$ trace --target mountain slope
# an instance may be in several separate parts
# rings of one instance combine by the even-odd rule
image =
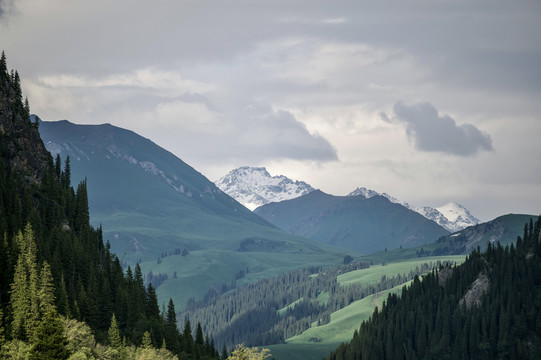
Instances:
[[[328,360],[370,359],[375,358],[396,359],[400,358],[415,359],[449,358],[454,359],[539,359],[541,355],[541,293],[541,219],[537,218],[534,226],[533,220],[526,224],[523,239],[517,240],[516,246],[504,248],[500,245],[490,246],[485,252],[473,251],[461,266],[443,268],[437,273],[429,273],[421,280],[417,277],[410,287],[399,294],[390,295],[381,309],[376,309],[369,321],[363,322],[355,333],[350,343],[342,344],[328,356]]]
[[[470,211],[461,205],[452,202],[436,208],[426,206],[424,207],[414,207],[409,204],[394,197],[386,193],[379,193],[373,190],[361,187],[348,194],[348,196],[364,196],[365,198],[369,198],[378,195],[384,196],[392,202],[399,204],[422,215],[428,219],[435,221],[439,225],[451,232],[458,231],[465,228],[479,223],[480,221],[469,212]]]
[[[265,205],[256,209],[255,213],[288,232],[306,237],[322,242],[366,253],[372,253],[386,248],[390,249],[402,246],[411,247],[434,241],[441,236],[448,234],[446,230],[417,213],[397,204],[391,202],[383,196],[375,196],[368,199],[362,196],[333,196],[317,190],[295,199]]]
[[[271,176],[264,167],[252,167],[244,166],[231,171],[226,175],[214,183],[223,191],[251,210],[268,203],[292,199],[310,192],[314,190],[311,186],[304,182],[300,181],[294,181],[282,175],[278,176]]]
[[[195,249],[201,247],[201,241],[213,241],[242,236],[254,236],[262,232],[274,232],[272,226],[246,209],[221,191],[209,180],[172,154],[133,132],[110,125],[76,125],[66,121],[40,123],[40,132],[47,148],[54,154],[60,154],[62,158],[70,156],[72,178],[76,181],[87,178],[91,216],[94,223],[105,225],[106,235],[110,237],[113,250],[130,256],[135,252],[138,257],[154,256],[165,250],[172,250],[176,247]]]
[[[263,278],[267,272],[274,273],[310,264],[336,263],[342,260],[346,252],[285,233],[250,211],[220,190],[209,180],[172,154],[133,132],[110,125],[76,125],[66,121],[40,123],[40,131],[47,148],[63,157],[70,156],[73,181],[87,178],[91,222],[104,225],[104,239],[110,241],[111,247],[125,263],[140,262],[147,279],[158,276],[162,279],[158,291],[161,299],[168,300],[171,296],[180,310],[191,297],[200,298],[213,286],[234,282],[238,273],[249,267],[250,273],[244,280]]]
[[[432,254],[436,255],[441,254],[467,254],[478,247],[482,250],[486,249],[489,244],[495,244],[499,243],[503,245],[509,244],[515,242],[518,236],[523,236],[524,224],[536,216],[523,214],[508,214],[499,217],[491,221],[470,226],[462,230],[438,239],[437,243],[430,247]]]

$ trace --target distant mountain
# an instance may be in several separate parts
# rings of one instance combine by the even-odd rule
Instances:
[[[344,251],[286,233],[250,211],[219,189],[210,181],[176,156],[136,133],[110,125],[77,125],[66,121],[40,122],[39,130],[46,147],[53,155],[60,154],[63,162],[70,155],[72,184],[87,178],[91,222],[96,225],[103,224],[104,241],[110,241],[112,249],[124,263],[133,264],[140,261],[145,275],[152,271],[154,278],[161,278],[158,294],[168,300],[171,295],[180,311],[190,297],[199,298],[213,285],[218,287],[225,283],[229,284],[250,269],[246,279],[261,277],[267,270],[275,273],[311,264],[335,263],[343,260]]]
[[[434,245],[427,248],[433,255],[448,254],[468,254],[479,246],[482,251],[486,249],[489,243],[494,244],[499,243],[503,245],[509,244],[516,241],[518,236],[523,236],[524,232],[524,224],[536,219],[536,216],[523,214],[507,214],[490,221],[470,226],[441,238]]]
[[[428,219],[432,220],[449,231],[451,232],[458,231],[467,227],[478,224],[481,221],[475,217],[464,207],[462,205],[451,202],[445,205],[435,208],[426,206],[424,207],[414,207],[409,204],[394,197],[386,193],[379,193],[373,190],[361,187],[348,194],[348,196],[364,196],[365,198],[369,198],[378,195],[384,196],[392,202],[399,204],[422,215]]]
[[[373,253],[387,248],[412,247],[432,242],[444,235],[448,234],[447,230],[417,213],[399,204],[394,203],[382,196],[374,196],[367,198],[363,196],[333,196],[317,190],[306,195],[290,200],[283,201],[279,203],[270,203],[257,208],[254,212],[270,222],[290,233],[304,236],[317,241],[330,244],[365,253]]]
[[[294,181],[282,175],[278,176],[271,176],[267,171],[265,167],[255,167],[243,166],[231,171],[226,175],[214,183],[223,191],[251,210],[268,203],[292,199],[316,190],[306,183],[301,181]]]
[[[451,202],[445,205],[436,208],[436,210],[445,216],[451,223],[456,225],[457,229],[456,231],[480,223],[480,220],[472,215],[468,209],[461,205],[456,203]]]

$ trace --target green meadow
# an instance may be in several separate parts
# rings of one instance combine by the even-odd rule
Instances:
[[[177,311],[181,311],[192,296],[199,300],[213,286],[218,288],[225,284],[230,285],[231,279],[235,279],[240,269],[247,269],[245,276],[236,280],[237,286],[255,282],[264,278],[271,278],[289,271],[302,267],[322,265],[338,265],[343,258],[344,253],[328,252],[323,252],[318,249],[321,245],[313,249],[290,242],[291,251],[273,252],[256,251],[246,252],[210,249],[191,251],[187,256],[173,255],[162,258],[159,264],[155,261],[142,263],[141,267],[145,277],[151,270],[153,275],[166,274],[168,279],[158,287],[159,302],[167,304],[170,297],[174,301]]]
[[[361,322],[368,319],[372,314],[376,306],[381,307],[390,293],[400,293],[403,286],[407,286],[409,282],[390,289],[373,294],[352,303],[346,307],[331,314],[331,321],[327,324],[319,326],[315,323],[308,329],[301,334],[287,339],[285,344],[267,346],[276,360],[300,360],[321,359],[343,342],[349,341],[353,336],[354,331],[360,327]],[[363,286],[374,285],[384,276],[389,277],[401,274],[406,274],[425,263],[436,265],[438,261],[447,261],[459,264],[465,260],[465,254],[455,256],[427,257],[402,261],[385,265],[376,265],[366,269],[352,271],[338,276],[338,280],[341,286],[346,286],[359,283]]]

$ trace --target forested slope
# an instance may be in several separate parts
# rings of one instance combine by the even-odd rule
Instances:
[[[29,354],[33,358],[65,358],[79,349],[71,347],[65,335],[75,328],[90,328],[99,342],[108,342],[111,347],[124,348],[132,344],[158,348],[163,345],[174,353],[215,359],[218,355],[207,339],[206,348],[202,334],[194,340],[189,329],[182,334],[177,330],[174,304],[170,302],[167,314],[160,314],[155,291],[151,285],[145,288],[139,265],[124,272],[117,257],[110,252],[109,245],[102,242],[102,229],[90,227],[86,181],[81,182],[75,191],[70,182],[70,168],[69,159],[62,165],[59,157],[54,161],[43,145],[37,130],[37,123],[31,123],[29,103],[23,100],[19,76],[15,71],[8,72],[4,52],[0,64],[0,313],[0,358],[9,358],[14,352]]]
[[[211,333],[218,343],[230,346],[239,343],[250,345],[261,345],[284,344],[289,338],[300,334],[311,327],[320,327],[330,322],[332,314],[363,298],[408,282],[418,275],[425,273],[447,261],[443,259],[419,261],[417,266],[413,266],[403,271],[391,270],[385,275],[387,267],[379,266],[370,267],[370,263],[351,263],[336,267],[311,267],[293,271],[270,279],[266,279],[232,290],[225,289],[210,291],[203,302],[190,302],[181,317],[189,317],[192,321],[200,323],[205,331]],[[365,278],[361,280],[365,274],[374,274]]]
[[[531,220],[525,225],[523,237],[519,237],[516,243],[504,248],[498,244],[490,245],[484,253],[476,249],[462,265],[452,268],[442,268],[439,273],[433,272],[420,279],[416,278],[411,287],[403,290],[401,296],[390,295],[380,312],[376,309],[370,320],[362,323],[350,343],[341,345],[327,357],[332,360],[351,359],[519,359],[541,359],[541,238],[540,233],[541,217],[535,223]]]

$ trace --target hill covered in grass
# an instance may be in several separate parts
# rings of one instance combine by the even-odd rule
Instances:
[[[257,208],[254,212],[278,227],[290,233],[306,237],[324,243],[368,254],[382,250],[403,247],[412,247],[435,241],[440,237],[449,234],[447,230],[417,213],[399,204],[393,203],[383,196],[376,196],[369,198],[362,196],[333,196],[317,190],[297,198],[276,203],[267,204]]]

